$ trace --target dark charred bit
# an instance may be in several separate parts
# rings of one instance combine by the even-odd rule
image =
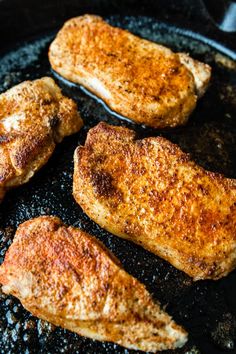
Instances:
[[[59,117],[58,116],[54,116],[50,119],[49,123],[51,128],[53,128],[57,126],[59,122]]]
[[[92,171],[90,176],[92,185],[93,185],[96,194],[97,194],[102,197],[113,197],[116,191],[115,187],[113,185],[113,179],[111,175],[107,172],[103,171]]]
[[[103,163],[106,159],[106,156],[102,155],[98,155],[93,157],[93,161],[95,164],[99,164]]]
[[[12,140],[14,137],[9,134],[4,134],[6,135],[0,135],[0,144],[6,143]]]
[[[179,72],[180,70],[178,66],[173,66],[175,67],[171,67],[169,71],[171,75],[172,74],[176,74],[175,75],[179,74]]]
[[[49,105],[53,102],[51,101],[55,101],[51,98],[45,98],[42,103],[44,105]]]

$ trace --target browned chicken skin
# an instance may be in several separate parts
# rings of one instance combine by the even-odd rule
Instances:
[[[187,334],[181,327],[176,325],[166,313],[160,309],[159,305],[154,303],[144,286],[124,271],[116,258],[100,243],[94,238],[81,230],[63,225],[59,218],[44,216],[24,222],[18,229],[12,244],[7,252],[4,262],[0,268],[0,281],[3,291],[18,297],[24,307],[34,315],[82,335],[95,339],[105,341],[112,341],[128,348],[154,352],[164,349],[180,347],[187,341]]]
[[[53,69],[63,77],[73,82],[81,84],[105,101],[109,107],[118,113],[137,122],[159,128],[172,127],[186,123],[189,115],[195,107],[197,98],[204,93],[210,80],[211,70],[209,66],[191,58],[185,53],[174,53],[169,49],[163,46],[140,38],[123,29],[112,27],[100,17],[91,15],[80,16],[66,22],[51,45],[49,52],[49,59]]]
[[[82,121],[78,112],[76,103],[62,95],[61,91],[52,78],[46,77],[38,80],[23,82],[0,95],[0,201],[2,200],[6,191],[11,188],[26,183],[33,176],[35,172],[45,164],[51,155],[57,143],[61,141],[64,137],[79,131],[82,125]]]
[[[133,241],[168,261],[177,268],[183,271],[196,280],[203,279],[217,279],[228,274],[236,266],[236,181],[205,170],[190,160],[188,155],[184,153],[174,144],[163,138],[159,137],[136,140],[134,132],[126,128],[110,126],[105,123],[101,123],[89,131],[85,145],[76,149],[74,156],[74,172],[73,193],[76,200],[87,215],[101,226],[117,236]]]

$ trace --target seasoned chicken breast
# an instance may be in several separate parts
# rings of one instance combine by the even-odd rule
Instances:
[[[187,339],[186,332],[171,319],[158,305],[154,303],[144,286],[124,271],[116,258],[100,243],[94,238],[81,230],[63,225],[59,218],[44,216],[24,222],[17,230],[14,240],[7,253],[4,262],[0,268],[0,282],[5,293],[14,295],[18,298],[26,309],[36,316],[87,337],[102,341],[111,341],[129,348],[155,352],[159,350],[183,346]]]
[[[2,200],[6,191],[11,188],[26,183],[33,176],[35,172],[45,164],[51,155],[57,143],[61,141],[64,137],[79,131],[82,125],[82,121],[78,112],[76,103],[62,95],[60,88],[55,84],[54,80],[48,77],[37,80],[24,82],[12,88],[6,92],[0,95],[0,201]]]
[[[123,29],[112,27],[100,17],[91,15],[80,16],[66,22],[51,45],[49,51],[49,58],[52,68],[63,77],[71,81],[82,85],[98,96],[114,111],[138,123],[142,123],[157,128],[172,127],[184,124],[195,107],[197,98],[204,93],[210,80],[211,70],[209,66],[191,58],[185,53],[174,53],[169,49],[161,45],[140,38]]]
[[[76,149],[74,156],[74,170],[73,193],[76,200],[87,215],[101,226],[117,236],[133,241],[166,260],[196,280],[203,279],[217,279],[228,274],[236,266],[236,180],[228,179],[219,174],[206,171],[195,163],[174,144],[161,137],[154,137],[137,140],[134,132],[126,128],[110,126],[105,123],[101,123],[89,131],[85,145]]]

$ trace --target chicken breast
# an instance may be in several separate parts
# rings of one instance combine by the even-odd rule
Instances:
[[[204,93],[210,80],[211,70],[209,66],[191,58],[187,54],[181,53],[176,54],[166,47],[140,38],[123,29],[112,27],[100,17],[91,15],[86,15],[68,20],[57,35],[49,50],[49,59],[53,70],[65,78],[75,83],[82,85],[100,98],[114,111],[138,123],[142,123],[156,128],[173,127],[184,124],[195,107],[197,98]]]
[[[111,341],[129,348],[153,352],[160,350],[183,346],[187,339],[187,333],[172,320],[165,312],[161,310],[159,304],[154,303],[144,286],[124,271],[116,258],[100,243],[93,237],[79,229],[65,226],[57,217],[43,216],[25,222],[18,228],[13,243],[10,247],[0,268],[0,282],[5,293],[14,295],[18,298],[26,309],[36,316],[87,337],[102,341]]]
[[[6,92],[0,95],[0,201],[2,200],[7,190],[27,182],[35,173],[40,168],[45,164],[51,155],[57,143],[61,141],[65,136],[75,133],[80,130],[82,123],[79,113],[78,114],[76,103],[62,95],[60,88],[55,84],[54,80],[48,77],[37,80],[24,82],[12,88]]]
[[[89,131],[85,145],[77,148],[74,155],[74,170],[73,191],[74,197],[88,216],[102,227],[120,237],[133,241],[167,261],[190,276],[195,280],[204,279],[218,279],[228,274],[236,266],[236,180],[228,179],[219,174],[213,173],[205,170],[192,161],[187,154],[183,153],[178,146],[161,137],[151,137],[136,141],[134,131],[125,128],[111,126],[101,123]]]

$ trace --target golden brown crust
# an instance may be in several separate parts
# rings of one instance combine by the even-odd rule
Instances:
[[[52,78],[46,77],[38,80],[23,82],[0,95],[0,200],[1,201],[7,189],[23,184],[28,181],[34,174],[37,170],[45,164],[51,155],[55,147],[56,143],[60,142],[65,136],[75,133],[81,128],[82,122],[75,103],[71,99],[64,97]]]
[[[19,298],[25,308],[37,316],[80,334],[99,340],[112,341],[129,348],[155,352],[162,349],[173,348],[183,345],[187,340],[186,332],[174,323],[168,315],[160,309],[159,305],[154,303],[144,286],[123,270],[114,256],[94,238],[81,230],[66,226],[56,217],[44,216],[25,222],[18,228],[13,243],[10,247],[0,268],[0,281],[3,285],[3,291]]]
[[[188,155],[182,152],[180,148],[163,138],[159,137],[135,140],[135,133],[129,129],[111,126],[101,123],[89,131],[85,145],[76,149],[74,156],[74,172],[73,193],[76,200],[87,214],[101,226],[117,236],[136,242],[145,248],[168,261],[177,268],[185,272],[196,280],[201,279],[217,279],[228,274],[236,266],[236,181],[225,178],[221,175],[206,171],[190,160]]]
[[[210,77],[210,67],[190,58],[191,64],[185,65],[186,59],[181,63],[180,56],[165,47],[140,38],[122,29],[113,27],[97,16],[87,15],[75,18],[66,22],[51,45],[49,51],[49,59],[53,69],[68,80],[81,84],[100,97],[116,112],[137,122],[160,128],[181,125],[186,122],[189,115],[195,107],[198,93],[204,94]],[[197,79],[200,71],[206,73]]]

